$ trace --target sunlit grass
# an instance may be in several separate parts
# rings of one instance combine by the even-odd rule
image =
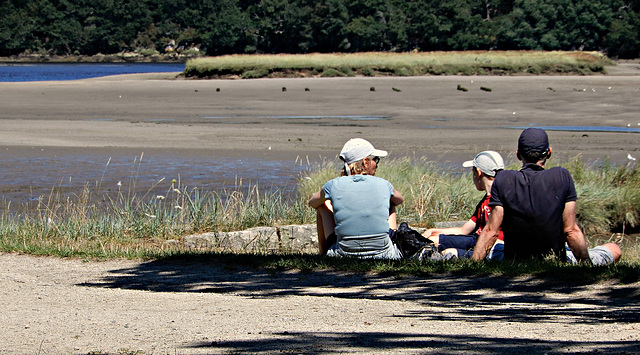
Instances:
[[[587,74],[604,71],[604,65],[611,63],[607,58],[596,52],[488,51],[453,51],[451,52],[432,52],[398,53],[376,52],[345,54],[255,55],[232,55],[191,59],[186,64],[184,76],[198,78],[235,76],[245,78],[276,77],[283,76],[371,76],[382,75],[405,76],[436,75],[452,75],[515,74],[519,73],[536,74],[574,73]]]
[[[93,188],[86,184],[80,193],[62,194],[60,187],[54,187],[48,195],[40,197],[35,204],[30,203],[17,206],[9,201],[3,201],[0,217],[0,251],[19,252],[42,255],[93,257],[157,258],[186,250],[180,241],[181,237],[190,234],[211,231],[226,231],[241,230],[256,226],[272,226],[295,223],[311,223],[305,216],[307,207],[288,199],[279,191],[261,191],[257,185],[245,186],[239,185],[232,191],[202,191],[197,188],[183,187],[174,179],[164,193],[149,193],[160,183],[155,181],[146,193],[135,193],[131,190],[119,190],[115,193],[102,191],[99,185]],[[133,186],[141,182],[134,181],[126,185]]]
[[[559,273],[565,272],[569,266],[544,264],[519,267],[458,261],[453,263],[418,265],[414,262],[342,261],[330,260],[314,255],[316,250],[302,250],[297,253],[270,254],[265,251],[250,255],[242,251],[206,250],[191,250],[184,247],[181,238],[188,234],[240,230],[258,226],[274,226],[315,223],[315,213],[307,204],[308,198],[328,180],[337,176],[340,168],[337,163],[326,161],[301,174],[296,196],[286,196],[280,191],[262,191],[258,185],[240,186],[230,191],[207,191],[182,186],[179,181],[151,181],[148,192],[134,193],[132,189],[104,192],[98,184],[85,187],[75,194],[64,194],[55,186],[48,195],[40,197],[36,203],[19,206],[4,200],[0,214],[0,251],[88,258],[189,258],[221,253],[216,258],[234,259],[233,264],[260,254],[268,267],[320,270],[326,268],[350,271],[423,274],[446,272],[499,275]],[[587,164],[579,157],[561,163],[573,174],[579,196],[578,220],[591,246],[613,241],[622,246],[624,263],[609,269],[591,269],[583,265],[577,269],[592,277],[608,277],[612,275],[622,279],[637,277],[640,263],[640,246],[637,239],[629,235],[640,230],[640,173],[637,165],[616,165],[606,162]],[[405,197],[405,203],[398,209],[399,221],[407,221],[412,227],[431,227],[436,221],[467,220],[483,193],[475,190],[469,171],[452,173],[424,159],[385,159],[376,174],[390,181]],[[158,188],[166,185],[163,193],[152,192]],[[143,183],[134,179],[128,186]]]
[[[591,247],[607,242],[614,242],[622,245],[626,260],[640,261],[640,247],[637,240],[628,238],[627,233],[637,233],[640,228],[640,170],[636,164],[624,165],[615,165],[605,161],[597,164],[586,164],[579,156],[565,162],[550,161],[548,167],[559,165],[566,167],[573,175],[578,195],[577,219]],[[405,201],[398,209],[399,221],[406,221],[413,227],[433,227],[435,222],[456,220],[465,222],[470,217],[477,203],[485,193],[476,190],[473,184],[470,172],[459,173],[455,174],[425,160],[398,159],[388,159],[381,164],[376,174],[390,181],[405,197]],[[325,162],[299,184],[299,195],[309,196],[331,178],[337,176],[339,167]],[[514,166],[507,168],[518,169]]]

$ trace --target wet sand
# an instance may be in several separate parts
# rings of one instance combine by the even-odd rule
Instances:
[[[131,75],[58,82],[0,83],[0,149],[5,172],[12,170],[11,179],[5,181],[4,193],[18,194],[27,189],[47,191],[55,184],[71,178],[94,183],[102,177],[109,159],[131,162],[131,167],[113,171],[107,184],[130,179],[140,155],[153,162],[146,165],[151,170],[148,179],[175,178],[178,174],[185,184],[215,186],[220,179],[242,179],[277,185],[281,179],[288,185],[295,183],[295,169],[323,159],[333,160],[346,140],[353,137],[362,137],[391,152],[391,157],[422,157],[440,164],[455,166],[484,149],[497,150],[513,164],[516,139],[524,126],[571,126],[612,127],[630,132],[548,131],[554,154],[561,159],[580,155],[590,161],[608,159],[617,163],[629,163],[628,154],[639,159],[640,103],[640,63],[631,61],[608,69],[609,75],[581,76],[433,76],[424,77],[225,80],[176,80],[176,73]],[[269,181],[260,179],[270,170],[278,171]],[[211,172],[211,166],[223,166],[222,173]],[[248,164],[233,164],[241,159],[250,160]],[[459,84],[469,91],[457,90]],[[73,161],[91,162],[83,165]]]

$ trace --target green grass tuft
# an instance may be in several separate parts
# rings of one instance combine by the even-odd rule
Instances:
[[[333,68],[328,68],[324,70],[323,70],[320,76],[323,77],[342,77],[347,76],[346,74],[341,71],[338,70]]]
[[[250,79],[263,78],[268,76],[269,75],[269,71],[265,69],[261,69],[257,70],[249,70],[243,73],[242,74],[241,78],[244,79]]]

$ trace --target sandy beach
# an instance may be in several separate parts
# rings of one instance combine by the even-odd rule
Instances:
[[[65,82],[0,83],[0,167],[9,174],[47,177],[2,187],[3,194],[24,193],[37,184],[47,190],[61,178],[93,168],[97,177],[108,158],[144,156],[165,170],[183,160],[179,173],[185,180],[202,174],[202,166],[226,161],[237,176],[252,168],[233,161],[284,161],[333,159],[347,139],[363,137],[396,157],[421,157],[442,164],[458,165],[484,149],[497,150],[513,164],[516,140],[523,127],[603,127],[548,131],[555,157],[562,159],[579,155],[592,162],[607,159],[621,164],[634,163],[628,156],[640,158],[640,63],[633,60],[608,69],[609,75],[584,76],[432,77],[226,80],[177,80],[174,74],[129,75]],[[624,355],[640,351],[640,284],[609,282],[588,285],[579,280],[558,284],[531,278],[477,278],[445,276],[394,279],[378,275],[348,275],[320,272],[311,274],[238,269],[224,270],[202,263],[145,262],[114,260],[99,262],[0,253],[0,302],[2,309],[0,354],[89,354],[350,353],[414,354],[423,353],[482,354],[512,353],[541,354],[604,352]],[[122,179],[131,173],[122,168]]]

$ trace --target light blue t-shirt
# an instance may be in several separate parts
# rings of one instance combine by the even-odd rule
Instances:
[[[334,254],[346,256],[396,258],[400,258],[400,253],[390,239],[388,234],[389,230],[389,225],[388,221],[390,205],[390,199],[393,194],[393,187],[391,183],[381,178],[368,175],[354,175],[352,176],[342,176],[328,181],[323,187],[326,198],[331,201],[334,211],[334,217],[336,225],[335,230],[337,241],[336,245],[329,251],[328,255]]]

